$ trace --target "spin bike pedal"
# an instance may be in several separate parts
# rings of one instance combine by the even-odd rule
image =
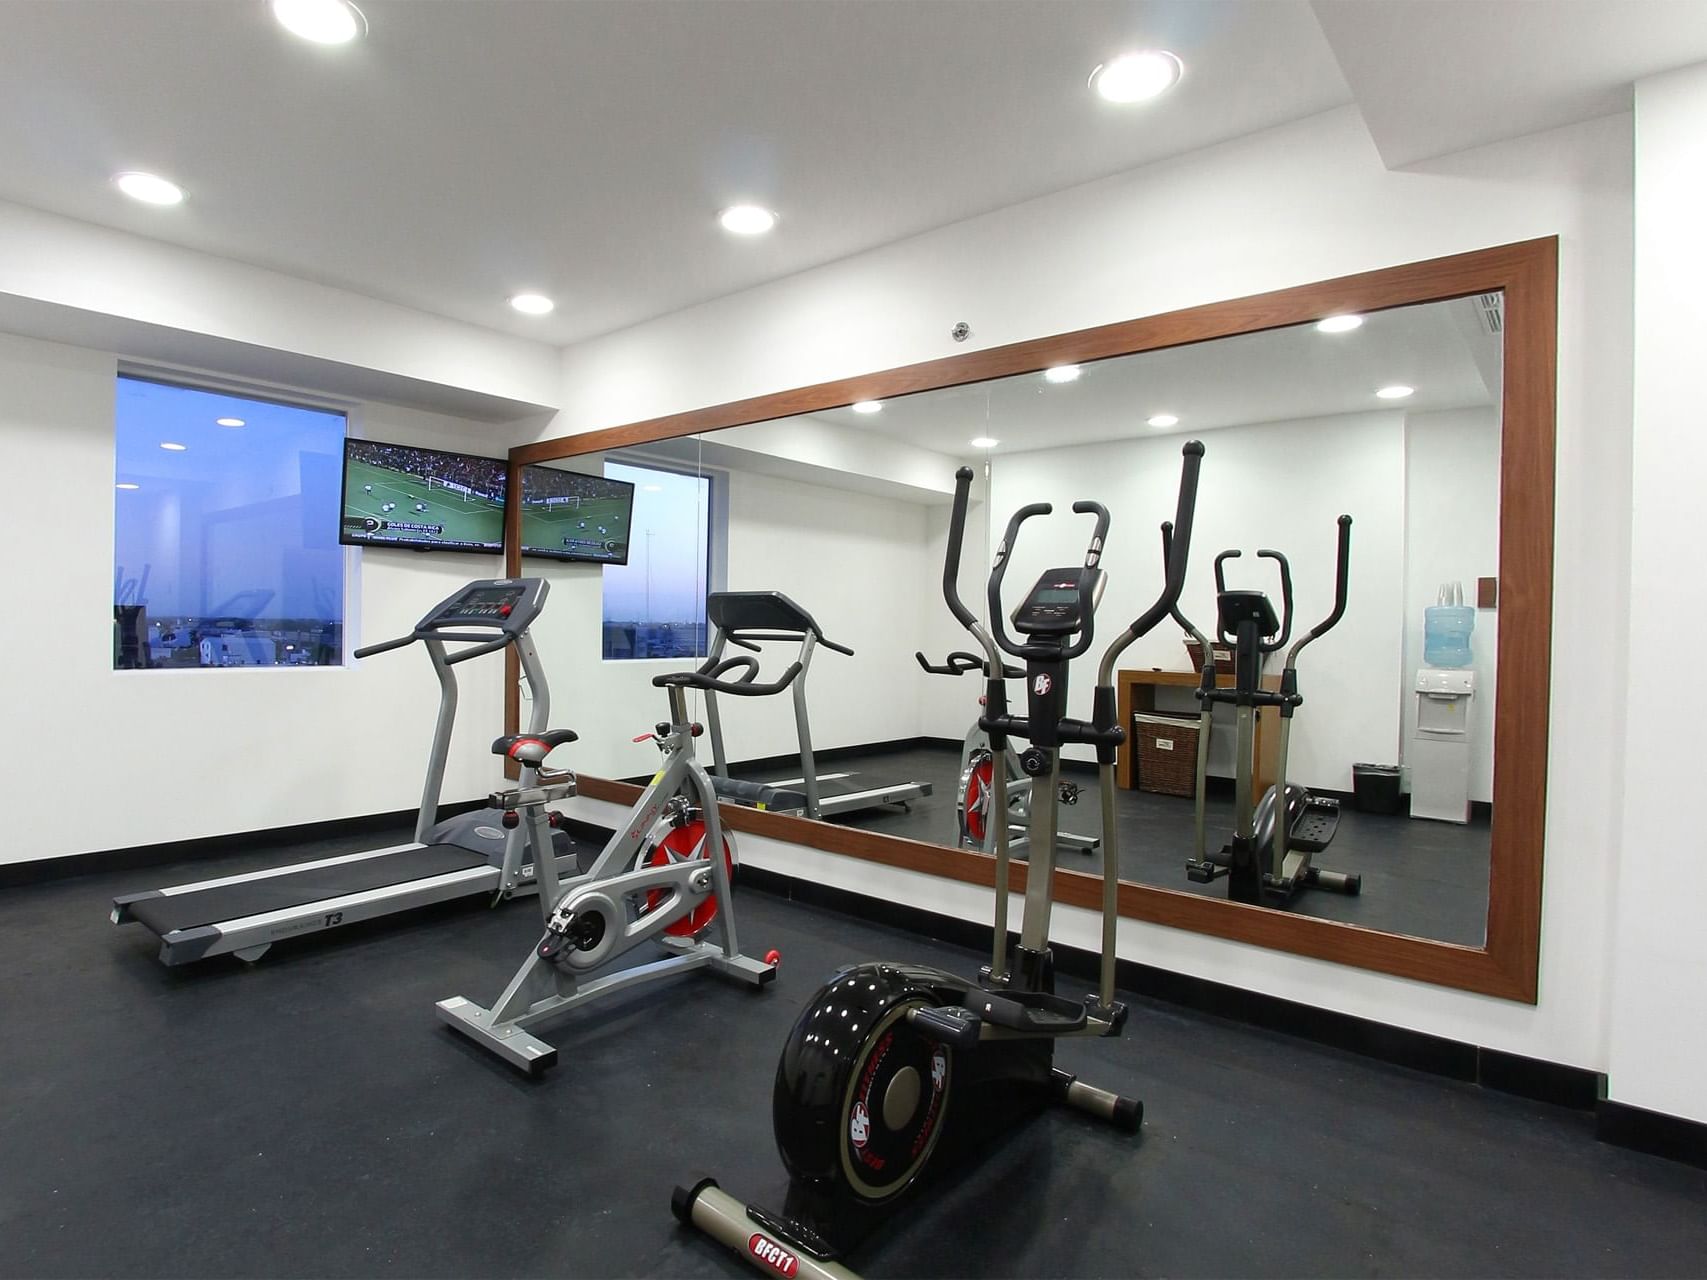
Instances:
[[[1077,783],[1063,782],[1058,785],[1058,798],[1063,805],[1073,805],[1079,802],[1081,790]]]
[[[1228,873],[1229,867],[1221,866],[1209,861],[1188,860],[1186,866],[1188,879],[1193,882],[1207,884]]]

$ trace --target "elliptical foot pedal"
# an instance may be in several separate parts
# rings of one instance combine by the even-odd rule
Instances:
[[[1188,879],[1196,883],[1208,884],[1228,872],[1229,868],[1221,866],[1209,861],[1187,860],[1186,868]]]
[[[910,1010],[907,1016],[908,1022],[928,1038],[958,1049],[968,1050],[977,1048],[981,1037],[982,1019],[976,1011],[962,1006],[951,1005],[938,1007],[918,1007]]]
[[[1288,846],[1307,852],[1318,852],[1328,846],[1335,837],[1341,814],[1340,800],[1310,794],[1306,799],[1303,807],[1288,836]]]
[[[1005,993],[979,992],[970,994],[967,998],[975,1002],[975,1011],[983,1020],[1009,1029],[1055,1035],[1079,1031],[1087,1025],[1088,1013],[1085,1005],[1051,993],[1013,990]]]

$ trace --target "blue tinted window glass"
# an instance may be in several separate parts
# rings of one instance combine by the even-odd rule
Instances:
[[[635,484],[632,530],[627,564],[603,568],[603,655],[607,659],[700,657],[706,653],[706,598],[708,574],[710,483],[709,478],[606,461],[605,476]]]
[[[343,553],[338,543],[344,414],[122,376],[117,385],[114,602],[114,663],[116,668],[335,665],[342,663]]]

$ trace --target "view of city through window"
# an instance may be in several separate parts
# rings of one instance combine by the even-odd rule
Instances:
[[[324,666],[342,663],[344,561],[338,538],[342,446],[346,425],[343,414],[122,376],[117,384],[113,666],[118,669],[255,666]]]
[[[628,563],[603,568],[603,656],[608,659],[701,657],[707,652],[706,594],[708,589],[710,479],[703,477],[606,461],[605,475],[635,484]]]

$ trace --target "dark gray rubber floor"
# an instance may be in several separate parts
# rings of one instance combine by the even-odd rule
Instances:
[[[1314,858],[1319,866],[1363,877],[1363,893],[1354,897],[1311,891],[1300,894],[1289,909],[1297,913],[1353,923],[1385,931],[1477,946],[1485,939],[1491,830],[1485,818],[1463,825],[1360,813],[1345,805],[1335,842]],[[902,807],[890,807],[836,819],[869,830],[952,845],[958,829],[956,810],[960,757],[958,748],[921,748],[853,758],[823,765],[825,772],[855,770],[872,785],[908,780],[933,783],[933,794]],[[1226,881],[1201,886],[1186,879],[1184,866],[1193,849],[1193,803],[1188,799],[1123,789],[1118,796],[1121,879],[1209,896],[1226,897]],[[1061,829],[1096,836],[1100,819],[1096,775],[1074,771],[1065,776],[1082,787],[1078,804],[1062,807]],[[1234,820],[1229,788],[1212,788],[1206,817],[1207,847],[1217,850],[1230,838]],[[1101,872],[1100,856],[1062,848],[1059,865]],[[786,767],[750,773],[754,779],[789,777]]]
[[[532,1083],[438,1025],[431,1004],[450,993],[489,1000],[532,943],[538,918],[530,901],[491,911],[465,902],[278,946],[253,969],[227,957],[177,971],[160,966],[147,931],[105,922],[112,895],[267,862],[253,856],[12,889],[0,897],[0,1275],[11,1277],[492,1276],[744,1276],[733,1257],[676,1226],[667,1209],[672,1184],[709,1171],[735,1193],[778,1202],[783,1184],[770,1136],[769,1088],[780,1043],[797,1009],[831,968],[861,958],[910,958],[970,969],[979,956],[747,891],[740,923],[749,949],[783,951],[781,979],[758,995],[699,976],[572,1017],[548,1034],[564,1051],[556,1071]],[[1140,1000],[1125,1039],[1064,1046],[1061,1064],[1147,1102],[1146,1131],[1134,1141],[1066,1112],[1040,1118],[861,1262],[869,1276],[1700,1276],[1707,1267],[1707,1173],[1594,1142],[1589,1118]],[[305,859],[378,842],[371,838],[295,849]]]

